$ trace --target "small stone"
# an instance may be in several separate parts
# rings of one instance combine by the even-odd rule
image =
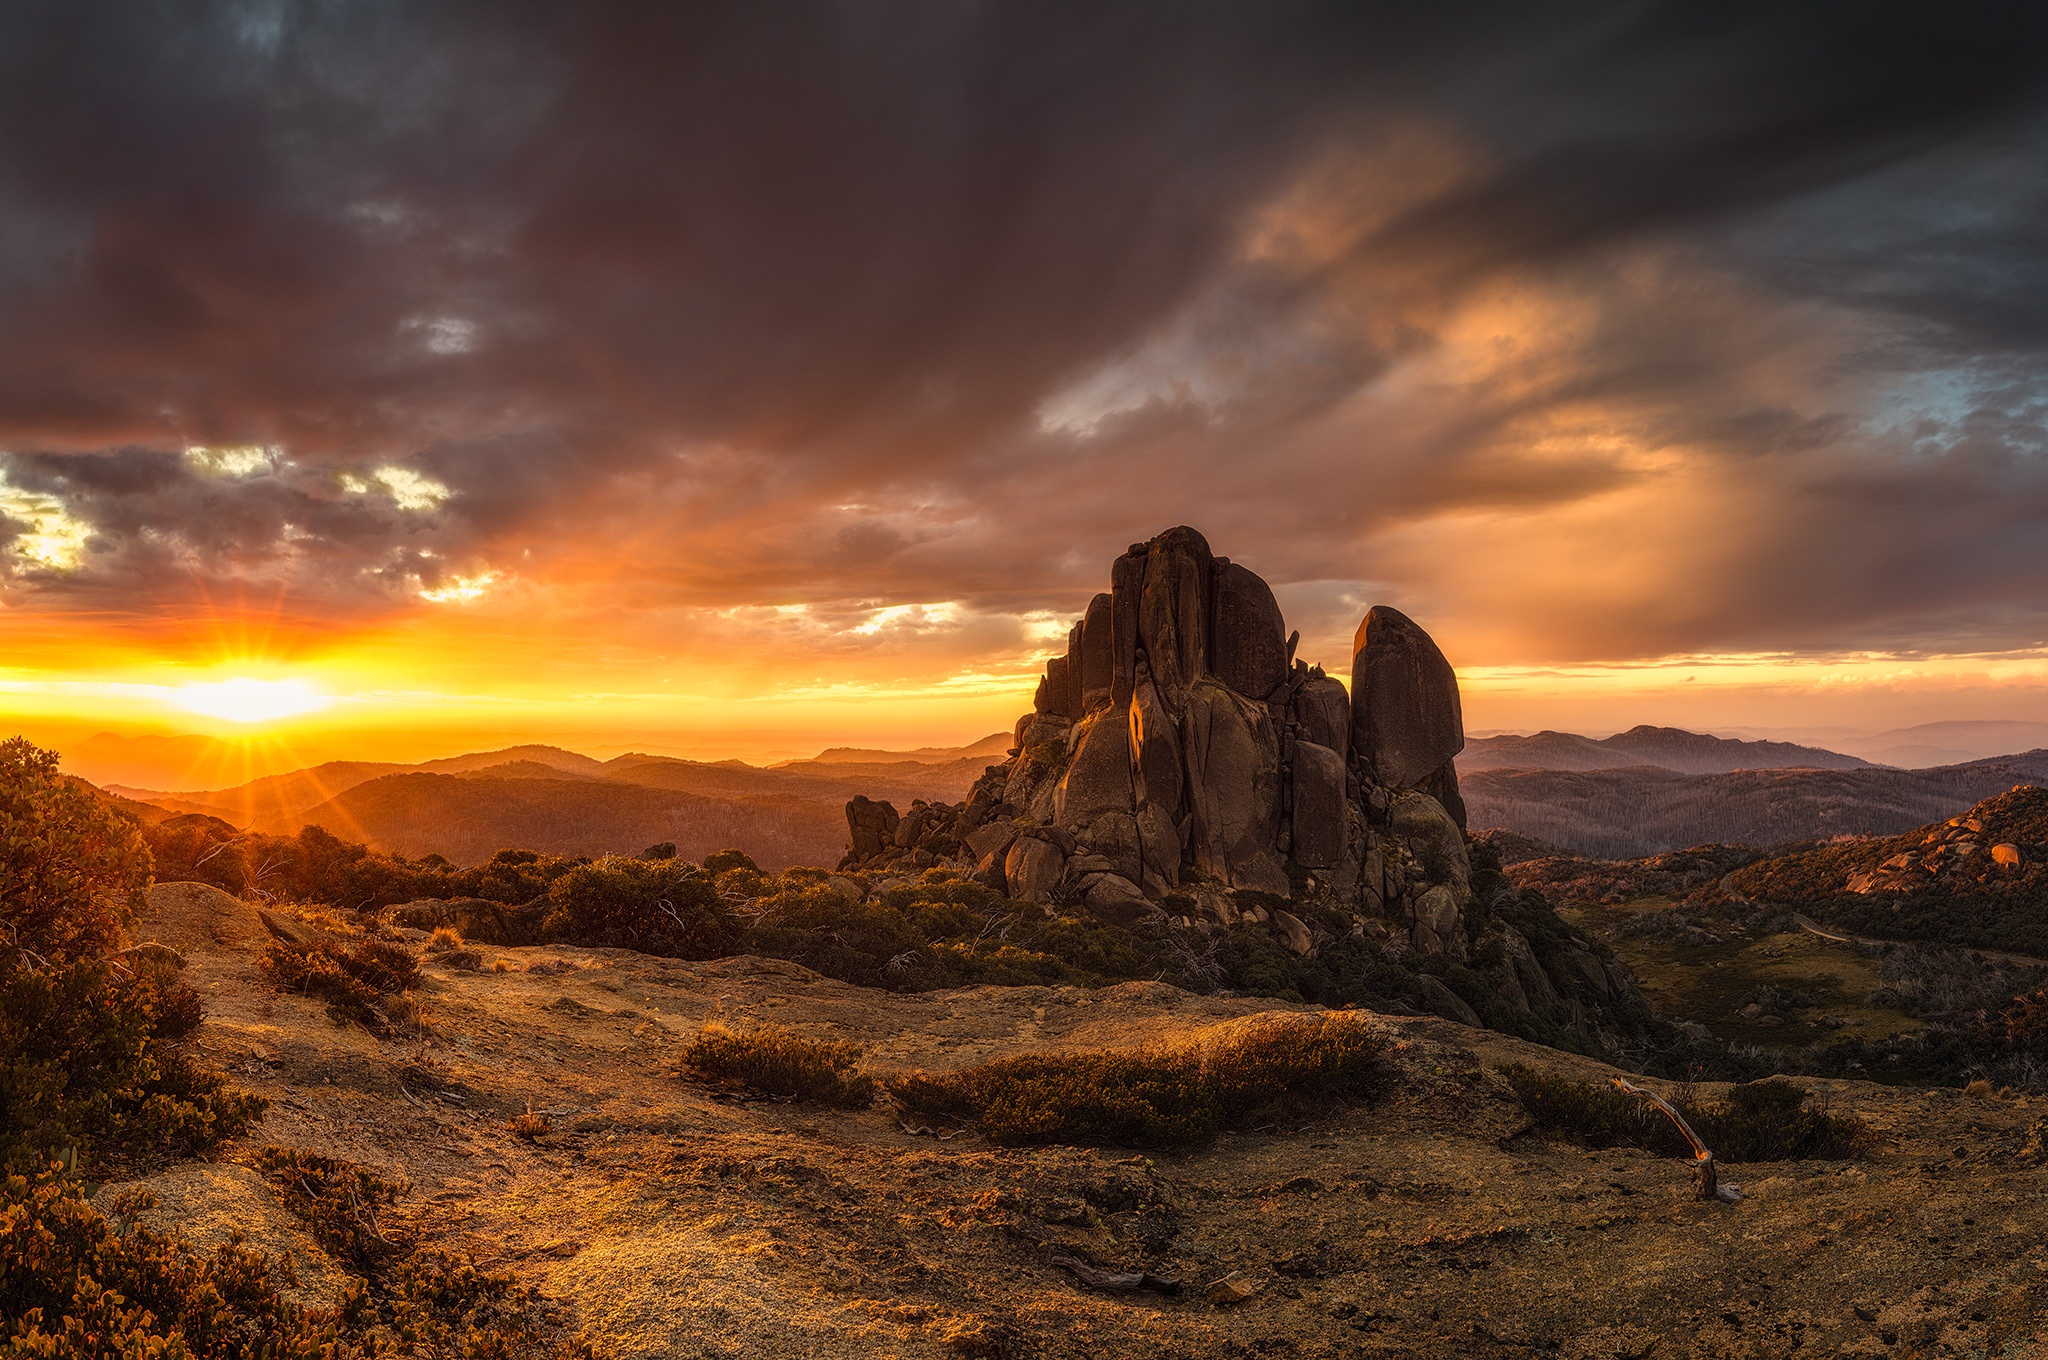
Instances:
[[[1249,1299],[1255,1291],[1248,1281],[1234,1275],[1212,1282],[1207,1289],[1207,1296],[1212,1305],[1223,1306],[1239,1304]]]

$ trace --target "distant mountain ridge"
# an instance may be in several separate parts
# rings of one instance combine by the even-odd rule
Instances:
[[[378,850],[418,857],[437,853],[456,863],[475,863],[507,847],[565,854],[631,853],[668,840],[692,858],[726,847],[741,847],[768,868],[836,862],[846,847],[845,803],[857,792],[900,802],[957,800],[984,769],[993,743],[1006,750],[1011,738],[997,734],[961,748],[925,748],[908,752],[838,749],[874,760],[821,759],[761,768],[735,760],[709,762],[631,753],[605,761],[549,746],[521,746],[407,765],[376,762],[333,762],[220,790],[165,792],[110,784],[108,794],[170,812],[216,816],[242,829],[286,836],[312,824]]]
[[[1461,778],[1468,772],[1511,769],[1574,771],[1654,767],[1686,774],[1720,774],[1734,771],[1801,768],[1837,770],[1867,768],[1871,762],[1835,751],[1774,741],[1747,741],[1667,727],[1642,725],[1603,739],[1547,730],[1528,736],[1500,736],[1471,739],[1456,760]]]
[[[1794,840],[1896,834],[1960,813],[1981,800],[2020,785],[2048,781],[2048,749],[1930,769],[1904,770],[1878,766],[1841,769],[1784,768],[1691,775],[1654,766],[1584,770],[1499,769],[1460,775],[1473,829],[1499,828],[1602,858],[1635,858],[1708,843],[1741,843],[1764,848]]]

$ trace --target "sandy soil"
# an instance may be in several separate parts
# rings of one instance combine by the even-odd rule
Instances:
[[[1683,1166],[1636,1150],[1588,1151],[1537,1139],[1493,1069],[1513,1060],[1598,1079],[1603,1065],[1440,1020],[1387,1018],[1402,1078],[1385,1102],[1168,1156],[1061,1148],[1010,1149],[907,1132],[886,1104],[855,1114],[723,1099],[676,1075],[675,1048],[708,1019],[865,1042],[877,1068],[948,1068],[1011,1053],[1179,1040],[1279,1006],[1269,1000],[1200,998],[1157,983],[1105,989],[989,988],[906,996],[848,987],[787,963],[748,958],[689,964],[609,950],[486,948],[484,973],[429,968],[433,1042],[396,1045],[332,1024],[320,1004],[270,991],[246,931],[230,924],[180,937],[210,1013],[199,1040],[210,1057],[276,1102],[250,1144],[282,1143],[345,1157],[410,1181],[430,1240],[526,1278],[578,1317],[601,1352],[621,1356],[1648,1356],[1927,1355],[2048,1357],[2035,1320],[2048,1314],[2048,1170],[2022,1148],[2048,1102],[1803,1080],[1870,1123],[1880,1148],[1864,1161],[1727,1167],[1747,1197],[1737,1205],[1692,1202]],[[240,1166],[169,1172],[162,1218],[218,1232],[222,1206],[298,1253],[316,1253]],[[1061,1256],[1180,1281],[1179,1294],[1091,1292],[1052,1261]],[[555,1131],[534,1144],[512,1135],[506,1121],[529,1108],[548,1113]],[[1250,1287],[1242,1302],[1211,1301],[1218,1280]]]

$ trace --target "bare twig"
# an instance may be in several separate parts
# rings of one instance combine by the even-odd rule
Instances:
[[[1616,1087],[1626,1093],[1648,1100],[1665,1113],[1694,1150],[1693,1178],[1698,1199],[1732,1201],[1740,1200],[1740,1193],[1733,1185],[1719,1186],[1715,1157],[1676,1107],[1654,1093],[1618,1076],[1612,1079]]]

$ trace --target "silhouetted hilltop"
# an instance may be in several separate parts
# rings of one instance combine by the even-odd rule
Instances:
[[[165,813],[215,816],[242,829],[286,837],[311,824],[388,853],[441,855],[455,863],[475,863],[510,845],[558,854],[634,853],[651,844],[673,840],[689,856],[737,845],[769,867],[833,863],[845,852],[844,803],[854,792],[874,792],[906,801],[956,799],[984,770],[987,738],[969,747],[874,753],[876,763],[822,759],[762,768],[731,759],[711,763],[635,752],[603,761],[555,747],[527,745],[407,765],[338,761],[221,790],[171,793],[117,786],[107,794]]]
[[[1745,741],[1667,727],[1643,725],[1602,739],[1546,730],[1530,736],[1500,736],[1470,740],[1457,762],[1461,773],[1502,769],[1580,771],[1651,766],[1689,774],[1716,774],[1736,771],[1795,768],[1828,769],[1866,768],[1870,762],[1829,750],[1773,741]]]

